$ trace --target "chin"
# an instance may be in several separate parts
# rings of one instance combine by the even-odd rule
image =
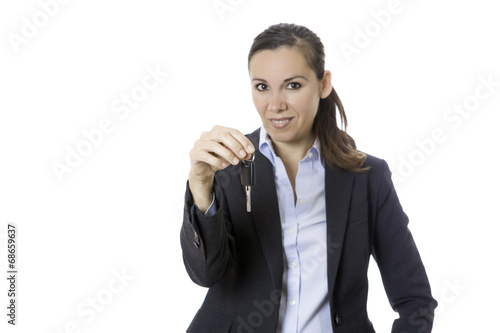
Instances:
[[[271,137],[272,141],[279,142],[284,142],[284,143],[293,141],[293,135],[290,133],[277,133],[272,131],[268,131],[269,136]]]

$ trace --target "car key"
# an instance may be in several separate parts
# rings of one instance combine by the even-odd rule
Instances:
[[[246,200],[246,204],[247,212],[251,212],[251,186],[255,185],[256,178],[255,171],[255,163],[254,165],[255,154],[252,154],[251,159],[242,161],[240,165],[241,171],[240,176],[242,185],[245,186]]]

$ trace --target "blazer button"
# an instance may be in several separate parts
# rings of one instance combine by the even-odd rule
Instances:
[[[335,314],[334,317],[335,324],[338,326],[339,325],[342,323],[340,314]]]
[[[194,236],[194,240],[193,242],[197,249],[198,248],[200,247],[200,242],[201,244],[199,236],[195,231]]]

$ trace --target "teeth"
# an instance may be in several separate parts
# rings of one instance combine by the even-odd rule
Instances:
[[[282,124],[283,124],[289,121],[289,119],[285,119],[287,120],[272,120],[273,123]]]

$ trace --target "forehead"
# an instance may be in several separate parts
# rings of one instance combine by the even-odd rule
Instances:
[[[282,47],[274,50],[264,50],[257,53],[251,58],[249,65],[249,70],[251,78],[256,78],[256,77],[264,79],[269,78],[274,78],[278,79],[284,77],[290,77],[295,75],[314,76],[314,73],[308,65],[304,56],[297,48]]]

